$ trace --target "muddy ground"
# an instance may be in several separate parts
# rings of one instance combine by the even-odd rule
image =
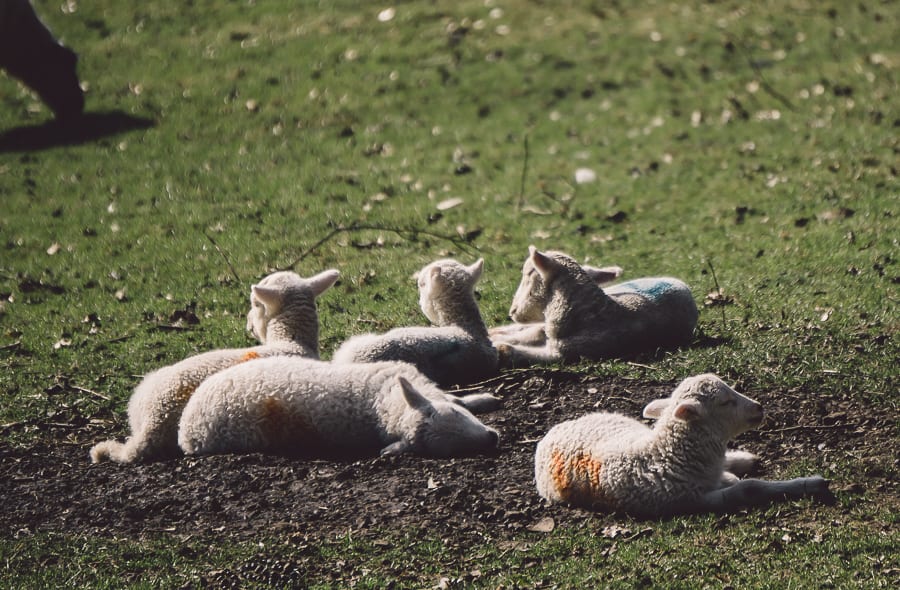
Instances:
[[[304,544],[356,532],[400,529],[437,531],[452,543],[455,536],[463,546],[476,535],[505,539],[530,528],[548,526],[548,516],[556,526],[577,525],[598,516],[579,510],[544,504],[533,486],[533,452],[537,440],[554,424],[602,407],[636,417],[649,399],[668,396],[675,384],[602,379],[570,371],[530,370],[507,373],[485,386],[503,399],[503,409],[481,417],[501,432],[501,446],[497,455],[438,461],[411,456],[379,457],[353,461],[317,461],[258,455],[183,458],[141,465],[90,464],[87,451],[94,442],[125,433],[125,416],[86,420],[84,424],[49,423],[41,425],[40,443],[24,449],[0,441],[0,534],[10,539],[48,531],[94,536],[138,538],[159,533],[230,540],[292,535]],[[839,490],[878,490],[896,502],[899,487],[893,476],[897,466],[896,452],[887,442],[897,440],[895,419],[850,399],[824,399],[811,392],[743,392],[763,403],[768,416],[760,429],[740,436],[737,444],[764,457],[760,477],[778,477],[804,457],[819,457],[814,463],[826,467],[851,455],[862,459],[864,468],[832,483]]]

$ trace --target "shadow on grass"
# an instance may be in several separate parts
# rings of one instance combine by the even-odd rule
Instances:
[[[86,113],[79,117],[62,121],[52,120],[43,124],[18,127],[0,133],[0,153],[19,152],[32,152],[62,146],[79,145],[114,135],[138,129],[146,129],[154,126],[156,122],[151,119],[129,115],[119,111]]]

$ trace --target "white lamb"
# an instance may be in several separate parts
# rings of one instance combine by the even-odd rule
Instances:
[[[392,360],[410,362],[428,377],[444,387],[455,384],[468,384],[486,379],[498,373],[498,354],[491,342],[475,299],[474,288],[482,273],[483,258],[467,267],[454,260],[446,259],[428,264],[417,274],[421,309],[434,326],[396,328],[383,334],[364,334],[351,337],[336,350],[332,360],[336,363],[370,362]]]
[[[135,389],[128,405],[128,412],[131,435],[124,443],[113,440],[97,443],[89,453],[94,464],[107,459],[123,463],[159,459],[178,454],[177,429],[182,409],[202,381],[214,373],[243,362],[263,357],[285,355],[318,358],[318,320],[315,299],[334,284],[340,274],[335,270],[328,270],[310,278],[303,278],[292,272],[284,271],[273,273],[251,287],[251,307],[247,317],[247,328],[262,344],[248,348],[216,350],[196,355],[148,374]]]
[[[554,426],[538,444],[535,457],[535,477],[539,494],[551,502],[562,502],[588,508],[647,516],[710,511],[727,511],[787,498],[827,494],[827,481],[817,476],[782,481],[740,480],[737,476],[748,472],[759,458],[745,451],[726,451],[726,444],[730,439],[758,425],[764,416],[761,405],[736,392],[714,375],[706,374],[685,379],[667,399],[654,400],[644,410],[644,417],[659,419],[651,428],[632,418],[610,413],[595,413]]]
[[[543,321],[547,342],[542,346],[530,346],[497,342],[502,366],[519,366],[539,363],[574,362],[581,358],[596,360],[685,344],[691,340],[698,316],[696,304],[687,285],[678,279],[667,277],[637,279],[605,289],[600,288],[572,258],[561,252],[539,252],[531,245],[529,256],[523,267],[523,277],[514,297],[510,312],[511,318],[520,323]]]
[[[546,336],[543,319],[538,322],[516,323],[489,328],[489,336],[495,346],[501,343],[534,346],[540,346],[546,344]],[[623,268],[616,266],[600,267],[600,268],[587,265],[580,265],[586,274],[600,287],[607,286],[622,274]],[[526,259],[525,265],[531,264]]]
[[[459,456],[494,449],[500,439],[497,431],[484,425],[465,407],[473,397],[477,408],[485,394],[457,398],[445,393],[408,363],[388,362],[340,365],[298,358],[279,357],[259,360],[222,371],[203,382],[185,408],[181,418],[178,437],[179,445],[187,455],[253,452],[320,457],[409,453],[437,457]]]

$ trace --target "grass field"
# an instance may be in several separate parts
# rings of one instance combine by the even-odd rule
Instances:
[[[343,279],[319,304],[323,357],[352,333],[423,323],[411,274],[435,258],[486,259],[479,302],[488,325],[504,322],[528,245],[567,251],[585,263],[621,265],[629,278],[665,274],[685,279],[702,308],[696,346],[637,363],[584,364],[579,370],[669,381],[712,370],[742,390],[780,390],[792,395],[857,400],[893,417],[898,411],[898,124],[898,2],[556,2],[492,0],[384,5],[342,1],[240,0],[62,2],[35,0],[34,4],[57,35],[79,52],[88,114],[152,120],[152,125],[28,150],[7,145],[0,155],[0,444],[5,450],[41,441],[43,422],[115,417],[123,430],[125,406],[138,376],[197,351],[249,344],[243,321],[249,285],[273,269],[290,267],[305,275],[338,267]],[[867,473],[897,473],[896,449],[875,460],[849,454],[810,458],[787,477],[817,471],[836,481],[836,506],[774,508],[742,519],[684,518],[654,524],[655,534],[615,543],[588,526],[494,544],[490,539],[450,548],[400,529],[390,550],[343,537],[309,550],[323,586],[430,587],[446,576],[450,584],[492,587],[678,586],[683,587],[888,587],[900,580],[897,486],[868,490]],[[0,586],[168,587],[194,584],[202,572],[240,563],[264,544],[290,551],[277,537],[225,545],[197,538],[179,547],[163,533],[132,540],[60,534],[15,539],[8,530],[0,540]],[[0,134],[32,135],[51,115],[14,81],[0,76]],[[577,169],[594,171],[594,182],[576,183]],[[884,449],[899,446],[896,429]],[[853,482],[864,491],[841,492]]]

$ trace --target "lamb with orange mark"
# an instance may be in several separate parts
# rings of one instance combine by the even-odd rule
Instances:
[[[328,270],[309,278],[303,278],[293,272],[281,271],[269,275],[251,288],[251,308],[247,316],[247,328],[262,345],[248,348],[215,350],[193,356],[148,374],[135,389],[127,407],[131,434],[125,442],[110,440],[98,443],[89,451],[93,463],[109,460],[125,463],[160,459],[180,454],[177,439],[178,423],[183,409],[199,385],[210,375],[232,366],[264,357],[285,355],[318,358],[318,320],[315,299],[334,284],[340,274],[335,270]]]
[[[458,397],[445,393],[413,366],[402,362],[388,362],[336,364],[306,359],[279,357],[259,360],[222,371],[203,382],[185,408],[180,421],[178,439],[181,447],[187,455],[259,452],[310,457],[355,456],[408,453],[434,457],[451,457],[493,450],[500,439],[497,431],[483,424],[467,409],[482,410],[494,405],[498,400],[489,394],[474,394]]]
[[[828,482],[819,476],[773,481],[738,478],[755,467],[758,457],[746,451],[725,449],[728,441],[759,424],[764,416],[761,405],[735,391],[715,375],[705,374],[684,379],[669,398],[656,400],[645,406],[644,417],[658,419],[652,428],[632,418],[612,413],[594,413],[554,426],[538,444],[535,457],[535,475],[538,492],[545,499],[598,510],[628,513],[638,516],[657,516],[681,513],[733,510],[783,499],[827,494]]]

